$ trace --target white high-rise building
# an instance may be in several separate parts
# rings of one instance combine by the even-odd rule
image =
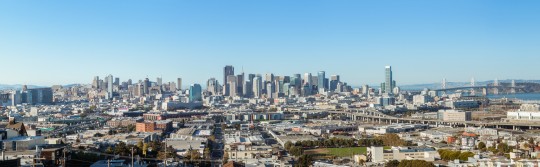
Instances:
[[[107,93],[108,97],[106,98],[111,99],[113,96],[113,85],[114,81],[113,81],[114,79],[112,75],[108,75],[107,78]]]
[[[262,77],[260,75],[256,75],[258,76],[254,77],[253,81],[252,85],[253,83],[253,90],[254,96],[259,98],[260,96],[261,98],[262,92]]]

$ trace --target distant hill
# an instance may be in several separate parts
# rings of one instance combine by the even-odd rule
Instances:
[[[23,84],[15,84],[11,85],[5,84],[0,84],[0,90],[4,90],[11,89],[18,90],[22,89]],[[29,85],[26,86],[29,88],[42,88],[46,86]]]

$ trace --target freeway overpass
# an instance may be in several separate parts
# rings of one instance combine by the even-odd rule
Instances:
[[[407,118],[401,118],[390,116],[375,110],[365,109],[350,109],[346,110],[312,110],[290,111],[288,112],[326,112],[334,114],[344,115],[352,121],[364,122],[368,122],[381,124],[404,123],[419,124],[440,125],[456,127],[466,127],[470,126],[503,129],[521,130],[534,129],[540,129],[540,124],[530,123],[521,123],[499,122],[472,121],[453,121],[431,120],[427,120]]]

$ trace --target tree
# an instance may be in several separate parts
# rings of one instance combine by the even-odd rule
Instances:
[[[388,162],[385,164],[385,167],[398,167],[400,163],[398,160],[392,160]]]
[[[144,144],[141,139],[137,144],[138,149],[143,150]]]
[[[206,147],[204,150],[204,157],[207,159],[211,158],[211,152],[209,147]]]
[[[406,144],[406,142],[400,138],[397,134],[386,134],[382,136],[378,136],[377,139],[382,140],[383,144],[386,146],[402,146]]]
[[[536,146],[535,141],[533,138],[529,138],[528,142],[530,146],[531,145],[533,147],[535,147]]]
[[[298,167],[308,167],[312,165],[312,163],[313,159],[311,155],[303,155],[298,158],[298,163],[297,163],[293,166]]]
[[[183,156],[187,159],[190,160],[194,160],[201,159],[201,156],[198,150],[190,150]]]
[[[434,165],[433,163],[422,160],[403,160],[399,163],[398,167],[434,167]]]
[[[142,149],[143,154],[146,158],[147,152],[149,147],[147,143],[144,143]]]
[[[486,144],[483,142],[479,142],[478,145],[478,149],[482,150],[485,149],[486,149]]]
[[[130,132],[134,132],[136,128],[136,126],[132,124],[128,124],[130,125],[127,125],[127,131]]]
[[[212,142],[215,142],[216,138],[214,135],[212,135],[208,137],[208,140]]]
[[[114,151],[114,153],[120,155],[127,155],[131,152],[130,151],[127,146],[124,142],[120,142],[115,146]]]
[[[289,151],[290,154],[294,156],[298,156],[302,155],[304,151],[302,147],[300,146],[292,146]]]
[[[473,157],[475,154],[471,152],[465,152],[449,150],[444,149],[440,149],[439,151],[438,149],[439,154],[443,160],[450,161],[458,159],[462,161],[467,161],[469,157]]]
[[[224,164],[226,161],[227,163],[229,159],[229,155],[228,152],[225,151],[223,156],[223,160]]]
[[[166,151],[164,146],[164,148],[161,148],[165,150],[163,150],[158,152],[158,156],[157,154],[158,159],[162,159],[164,160],[166,158],[175,158],[176,156],[175,149],[170,146],[166,148]],[[200,153],[198,157],[200,160]],[[197,152],[198,154],[198,151]]]
[[[467,161],[469,157],[474,157],[475,154],[471,152],[464,152],[459,155],[459,159],[462,161]]]
[[[365,164],[365,160],[364,159],[360,159],[358,163],[359,163],[360,166],[364,166]]]
[[[285,150],[289,151],[288,150],[293,146],[293,144],[291,141],[287,141],[284,145]]]
[[[221,129],[223,130],[227,129],[227,125],[225,124],[221,124]]]
[[[107,150],[106,148],[105,153],[110,154],[114,154],[114,152],[113,148],[109,146],[108,148],[107,146]]]

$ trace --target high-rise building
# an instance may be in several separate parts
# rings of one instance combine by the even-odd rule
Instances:
[[[237,95],[237,77],[233,75],[229,75],[228,77],[227,75],[227,81],[229,81],[225,84],[224,95],[227,96],[233,96],[233,97]]]
[[[283,92],[280,93],[282,93],[286,96],[289,96],[290,94],[290,90],[289,92],[290,88],[290,83],[284,83],[283,86]]]
[[[253,96],[253,84],[251,83],[254,83],[250,80],[246,80],[244,83],[243,88],[243,95],[244,97],[248,97],[248,98]]]
[[[318,76],[312,76],[310,82],[309,82],[311,86],[312,84],[312,87],[318,86],[318,81],[319,83],[318,78]]]
[[[214,78],[210,78],[207,82],[207,91],[211,93],[213,95],[218,95],[219,93],[219,85],[218,81]]]
[[[318,74],[318,92],[321,93],[325,92],[325,91],[327,88],[325,82],[326,78],[325,75],[325,71],[319,71]]]
[[[189,94],[189,98],[190,102],[201,101],[202,101],[202,89],[200,85],[198,84],[192,84],[190,87]]]
[[[157,77],[156,80],[158,86],[161,86],[162,84],[162,78],[161,77]]]
[[[108,84],[107,89],[107,93],[108,97],[106,98],[111,99],[113,96],[113,87],[114,83],[113,79],[114,79],[112,75],[108,75],[107,78],[107,82]]]
[[[99,76],[95,76],[92,83],[92,88],[99,89],[99,85],[100,87],[99,82]]]
[[[266,73],[268,74],[265,74],[265,83],[272,83],[274,80],[274,74],[270,73]]]
[[[173,91],[173,92],[177,90],[176,85],[176,83],[174,82],[169,82],[168,87],[169,87],[169,91]]]
[[[362,94],[367,95],[369,92],[369,86],[367,85],[363,85],[362,88]]]
[[[52,88],[48,87],[50,88],[39,88],[27,89],[21,92],[20,95],[20,99],[17,99],[18,101],[20,100],[21,103],[25,103],[33,105],[36,104],[51,104],[53,101],[53,93]]]
[[[262,89],[263,85],[262,78],[260,75],[256,75],[258,76],[255,76],[252,85],[253,83],[253,92],[255,97],[260,98],[262,94]]]
[[[224,75],[223,84],[227,84],[228,80],[227,82],[227,77],[231,75],[235,75],[234,72],[234,67],[230,65],[228,65],[224,67]]]
[[[271,83],[267,83],[266,87],[268,88],[266,88],[267,92],[267,97],[270,98],[274,98],[275,89],[274,84]]]
[[[114,85],[117,86],[121,85],[120,84],[120,78],[116,77],[114,81]]]
[[[149,94],[149,92],[150,82],[148,78],[145,78],[144,82],[143,80],[143,95],[145,95]]]
[[[292,94],[296,95],[299,95],[303,85],[302,86],[302,81],[301,74],[294,74],[292,78],[291,76],[291,84],[294,88],[294,93]]]
[[[238,96],[243,96],[243,90],[245,77],[243,71],[241,74],[237,75],[236,80],[237,87],[236,90]]]
[[[311,73],[305,73],[304,75],[303,82],[304,80],[303,84],[305,85],[307,82],[310,86],[312,84],[310,83],[312,79],[312,77]]]
[[[392,94],[393,88],[394,88],[392,75],[392,71],[391,66],[386,66],[385,69],[385,86],[384,93]]]
[[[256,75],[254,74],[248,74],[248,80],[253,81],[253,79],[254,79]]]
[[[178,90],[182,90],[182,78],[177,78],[177,88]]]
[[[329,88],[330,86],[329,90],[331,91],[335,91],[338,87],[338,83],[340,82],[340,76],[338,75],[332,75],[330,78],[330,83]]]

